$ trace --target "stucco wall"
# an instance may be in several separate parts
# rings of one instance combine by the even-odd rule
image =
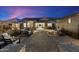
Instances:
[[[76,16],[65,18],[61,20],[58,20],[57,22],[57,26],[58,26],[66,30],[67,31],[74,33],[79,33],[79,15],[76,15]],[[71,19],[71,23],[68,23],[68,19]]]

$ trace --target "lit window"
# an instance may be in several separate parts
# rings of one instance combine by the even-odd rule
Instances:
[[[51,27],[52,25],[52,23],[48,23],[48,27]]]
[[[69,25],[71,22],[71,18],[69,18],[68,21]]]
[[[28,27],[30,27],[30,23],[28,21],[27,26]]]
[[[26,23],[23,23],[24,27],[26,27]]]

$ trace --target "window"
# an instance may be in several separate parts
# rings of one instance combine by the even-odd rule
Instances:
[[[48,23],[48,27],[52,27],[52,23]]]
[[[24,24],[24,27],[26,27],[26,23],[22,23]]]
[[[69,18],[68,21],[69,25],[71,22],[71,18]]]

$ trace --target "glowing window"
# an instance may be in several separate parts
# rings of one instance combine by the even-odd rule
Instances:
[[[30,27],[30,23],[28,21],[27,26],[28,27]]]
[[[52,26],[52,23],[48,23],[48,27]]]
[[[23,26],[26,27],[26,23],[23,23]]]
[[[69,25],[71,22],[71,18],[69,18],[68,21]]]

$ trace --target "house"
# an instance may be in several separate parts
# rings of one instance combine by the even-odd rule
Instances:
[[[36,30],[37,29],[47,29],[49,27],[53,28],[52,27],[54,23],[55,25],[55,22],[46,17],[42,17],[44,18],[35,18],[37,19],[33,18],[31,20],[31,18],[25,21],[24,23],[24,27],[26,27]],[[26,26],[25,25],[26,22]]]
[[[20,30],[20,24],[18,23],[12,23],[12,30]]]
[[[17,18],[13,18],[8,20],[5,22],[11,23],[11,29],[14,30],[20,30],[20,25],[21,27],[19,20],[21,20]]]
[[[22,21],[17,23],[17,22],[12,24],[14,25],[12,27],[13,29],[16,28],[18,29],[29,28],[33,30],[39,29],[43,30],[41,29],[46,29],[50,27],[51,29],[52,27],[55,23],[55,22],[51,20],[47,17],[42,17],[44,18],[23,18]],[[18,25],[15,25],[16,24]]]
[[[10,29],[11,29],[11,23],[4,21],[0,21],[0,32],[4,32]]]
[[[57,22],[56,26],[62,28],[66,34],[70,35],[74,37],[79,37],[79,13],[76,13],[70,16],[65,17],[60,20],[57,20]]]

